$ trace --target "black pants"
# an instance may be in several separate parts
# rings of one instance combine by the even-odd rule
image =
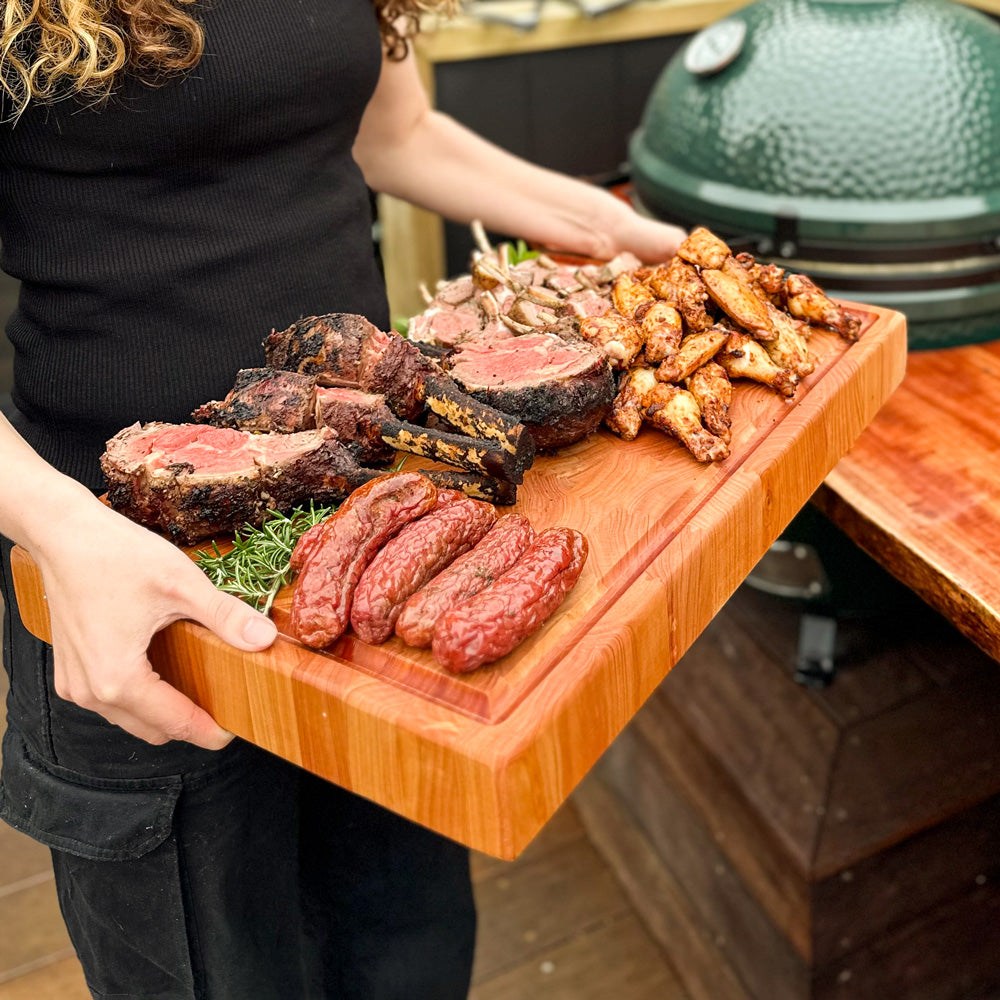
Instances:
[[[51,649],[25,632],[17,615],[9,576],[9,544],[3,544],[0,580],[5,601],[4,662],[11,680],[0,792],[0,813],[7,822],[51,847],[61,908],[93,996],[102,1000],[460,1000],[467,995],[476,929],[466,849],[239,740],[217,754],[179,742],[156,748],[53,695]]]

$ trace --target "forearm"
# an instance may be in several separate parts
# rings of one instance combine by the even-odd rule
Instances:
[[[89,490],[44,462],[27,444],[4,417],[0,414],[0,467],[4,470],[0,480],[0,533],[32,550],[44,543],[47,528],[79,510],[84,510],[96,502]]]
[[[405,142],[385,156],[369,182],[377,189],[439,213],[454,221],[467,223],[479,218],[489,230],[529,239],[552,249],[573,251],[596,257],[610,257],[620,249],[614,238],[632,209],[604,189],[537,166],[512,155],[480,137],[442,113],[428,110],[420,124],[412,129]]]
[[[441,113],[430,109],[411,57],[401,63],[384,62],[380,82],[363,118],[354,153],[369,185],[378,192],[390,194],[465,224],[477,219],[494,232],[523,238],[554,250],[570,251],[598,258],[608,258],[625,249],[652,263],[671,257],[684,235],[681,229],[639,216],[629,205],[602,188],[538,166],[505,151]]]

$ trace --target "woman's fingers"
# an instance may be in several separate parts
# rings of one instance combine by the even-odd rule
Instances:
[[[196,571],[198,579],[194,579],[179,596],[175,618],[187,618],[202,624],[229,645],[249,651],[261,650],[271,645],[277,636],[276,626],[268,617],[256,611],[243,601],[236,597],[218,590],[200,571]]]

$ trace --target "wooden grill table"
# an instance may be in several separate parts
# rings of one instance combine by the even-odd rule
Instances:
[[[861,339],[849,345],[830,332],[816,332],[810,345],[819,362],[792,402],[742,379],[734,393],[732,455],[724,463],[699,464],[673,440],[649,427],[628,444],[602,431],[555,455],[539,457],[525,478],[516,507],[538,529],[564,524],[582,530],[590,542],[590,557],[577,586],[547,626],[499,663],[468,675],[451,676],[425,651],[410,649],[394,638],[382,646],[367,646],[348,633],[329,650],[318,654],[281,635],[268,651],[251,654],[232,649],[192,622],[177,622],[156,636],[150,655],[157,670],[207,709],[222,725],[244,738],[477,850],[513,859],[568,796],[850,446],[901,380],[906,362],[905,321],[896,312],[854,305],[863,320]],[[27,628],[44,638],[49,631],[40,575],[25,552],[15,550],[13,567],[19,607]],[[276,600],[275,615],[280,631],[287,620],[289,592]],[[406,467],[426,466],[425,460],[409,459]]]

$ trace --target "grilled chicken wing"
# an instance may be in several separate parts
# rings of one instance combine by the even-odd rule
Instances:
[[[605,418],[605,423],[611,431],[626,441],[634,440],[641,428],[648,397],[657,384],[655,372],[647,366],[635,366],[623,375],[609,415]]]
[[[663,361],[657,371],[657,379],[663,382],[679,382],[715,355],[727,342],[731,332],[728,328],[717,325],[705,331],[690,334],[682,341],[677,353]]]
[[[732,384],[724,369],[716,362],[709,361],[694,371],[686,380],[686,387],[698,403],[705,427],[728,445],[731,438],[731,420],[729,412],[732,396]]]
[[[794,396],[798,382],[798,377],[773,362],[762,345],[748,335],[734,330],[730,335],[727,344],[716,354],[716,360],[731,377],[741,377],[748,378],[769,386],[787,397]]]
[[[639,326],[634,320],[611,311],[602,316],[588,316],[580,319],[580,333],[583,338],[601,348],[607,356],[612,368],[624,370],[630,366],[644,346],[642,334]]]
[[[649,395],[646,417],[655,426],[678,438],[700,462],[720,461],[729,455],[728,445],[705,428],[701,422],[701,412],[694,396],[689,391],[659,381]]]
[[[714,234],[704,227],[698,227],[692,231],[678,247],[677,254],[682,258],[690,263],[702,268],[719,269],[733,253],[727,244]]]
[[[611,296],[613,304],[620,314],[638,321],[642,319],[645,311],[649,309],[656,300],[655,296],[652,291],[629,273],[625,272],[621,274],[615,279],[612,287]]]
[[[677,307],[690,331],[695,332],[707,329],[712,325],[712,319],[708,314],[705,304],[709,299],[708,291],[696,268],[676,256],[664,267],[657,268],[649,280],[650,287],[659,296]]]
[[[829,327],[848,340],[857,340],[861,323],[855,318],[850,316],[830,299],[806,275],[796,274],[789,274],[784,285],[785,302],[788,310],[793,316],[810,322]]]
[[[670,303],[657,299],[644,314],[641,323],[646,361],[652,364],[657,364],[674,355],[679,347],[683,336],[683,327],[681,315]]]
[[[784,284],[785,272],[783,268],[773,264],[759,264],[750,253],[742,253],[735,255],[734,260],[744,268],[752,281],[760,291],[766,297],[775,305],[779,307],[783,305],[782,293]]]
[[[777,335],[766,308],[766,300],[755,288],[745,269],[734,261],[725,262],[722,269],[703,269],[700,275],[713,299],[726,315],[730,317],[737,325],[749,331],[759,340],[772,340]]]
[[[781,367],[787,369],[800,378],[807,376],[815,370],[815,364],[809,353],[803,329],[808,329],[808,325],[801,320],[797,320],[768,303],[767,308],[777,334],[774,340],[763,342],[762,345],[771,359]]]

